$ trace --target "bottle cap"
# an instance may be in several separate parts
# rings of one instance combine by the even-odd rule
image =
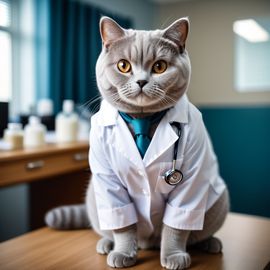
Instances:
[[[42,99],[38,101],[37,108],[37,114],[40,116],[49,116],[53,114],[53,103],[51,99]]]
[[[8,129],[11,130],[17,130],[17,131],[22,129],[22,124],[20,123],[8,123]]]
[[[29,119],[29,124],[31,125],[35,125],[40,124],[40,118],[36,116],[30,116]]]
[[[63,112],[67,114],[69,114],[73,112],[74,108],[74,101],[72,100],[64,100],[63,103]]]

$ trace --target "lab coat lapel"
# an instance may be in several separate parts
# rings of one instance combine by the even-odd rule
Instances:
[[[177,134],[175,132],[170,123],[175,122],[184,123],[182,124],[188,123],[188,110],[189,102],[187,96],[183,95],[176,105],[168,111],[161,121],[155,133],[147,150],[143,160],[145,167],[149,166],[149,165],[159,157],[175,143],[178,138]]]
[[[164,117],[158,126],[144,157],[143,162],[145,166],[146,167],[150,165],[153,162],[159,157],[174,144],[178,138],[177,134],[175,132],[170,124],[167,120],[167,117]]]
[[[115,126],[114,125],[114,130],[112,138],[110,140],[111,145],[114,146],[115,150],[125,157],[127,159],[133,163],[138,169],[144,170],[144,165],[142,159],[138,150],[134,139],[128,127],[122,118],[118,115],[117,122]]]

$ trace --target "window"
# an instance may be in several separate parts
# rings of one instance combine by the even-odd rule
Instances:
[[[0,101],[8,101],[10,104],[9,109],[10,117],[13,118],[22,113],[29,113],[31,107],[35,101],[35,96],[34,87],[35,83],[34,64],[35,63],[34,58],[35,52],[34,47],[35,43],[34,32],[34,0],[25,0],[21,1],[9,0],[0,0]]]
[[[247,92],[270,91],[270,18],[249,18],[249,19],[234,21],[233,30],[235,34],[235,69],[234,73],[235,75],[234,81],[235,89],[240,92]]]
[[[12,52],[11,29],[11,9],[9,1],[0,0],[0,101],[8,101],[11,99],[12,87],[12,56],[11,52]]]

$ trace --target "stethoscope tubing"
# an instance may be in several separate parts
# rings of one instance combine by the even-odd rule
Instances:
[[[183,179],[183,175],[181,171],[176,169],[176,163],[178,151],[179,142],[181,137],[182,130],[181,129],[181,124],[177,122],[173,122],[170,124],[174,126],[177,128],[178,132],[178,138],[174,145],[173,159],[172,164],[172,169],[166,172],[164,178],[166,183],[170,185],[174,186],[180,183]]]
[[[178,149],[179,143],[181,136],[182,131],[181,128],[181,124],[177,122],[172,122],[172,125],[176,127],[178,132],[178,138],[176,142],[175,141],[174,150],[173,160],[176,161],[177,159]]]

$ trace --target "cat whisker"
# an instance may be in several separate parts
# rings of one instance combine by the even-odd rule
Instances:
[[[155,95],[161,99],[163,99],[165,94],[163,91],[155,91]]]
[[[165,95],[164,99],[162,99],[163,104],[167,105],[171,105],[176,103],[177,101],[174,99],[170,97],[166,96]]]
[[[177,99],[175,99],[167,95],[166,97],[169,101],[173,102],[177,102]]]
[[[117,101],[121,100],[119,96],[118,92],[114,93],[113,93],[109,95],[108,94],[108,98],[112,100],[113,102],[117,102]]]
[[[106,96],[110,97],[117,97],[119,95],[118,92],[114,92],[116,93],[111,93]]]
[[[98,110],[98,104],[97,104],[92,108],[90,109],[90,113],[93,114],[95,114]]]
[[[94,97],[88,101],[78,107],[79,111],[80,109],[82,114],[83,113],[88,110],[89,111],[92,113],[96,111],[96,109],[99,105],[99,102],[98,101],[102,99],[102,96],[98,95]],[[94,103],[94,107],[92,109],[91,107]]]
[[[99,100],[101,97],[100,95],[97,95],[95,96],[83,104],[82,103],[79,107],[79,109],[84,109],[82,108],[87,107],[93,103]]]
[[[152,92],[151,90],[151,95],[161,100],[162,99],[164,98],[165,92],[166,91],[164,91],[155,84],[154,83],[153,90]]]
[[[120,88],[121,94],[122,94],[126,97],[129,98],[134,96],[134,94],[131,90],[131,84],[126,84],[126,85]]]
[[[155,92],[151,92],[151,95],[154,97],[159,99],[159,100],[163,99],[163,94],[161,93]]]
[[[127,94],[131,92],[130,91],[129,89],[121,89],[121,93],[123,94]]]

